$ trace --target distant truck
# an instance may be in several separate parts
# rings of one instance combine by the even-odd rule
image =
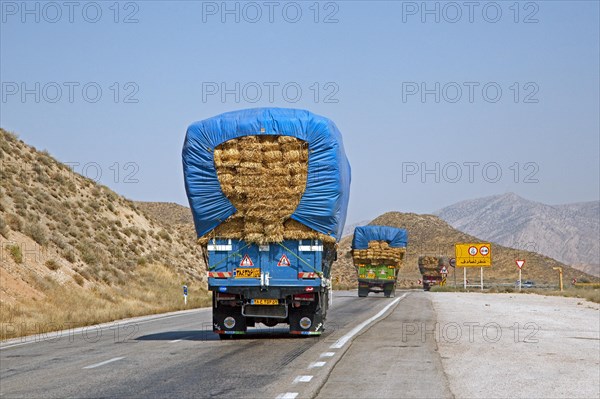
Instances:
[[[185,185],[196,229],[208,269],[208,289],[212,291],[213,329],[223,339],[244,333],[258,322],[270,327],[283,323],[289,324],[290,334],[317,335],[322,333],[327,310],[332,299],[331,267],[337,256],[337,243],[343,231],[349,197],[350,167],[345,154],[341,136],[335,124],[328,119],[303,110],[272,108],[260,108],[231,112],[194,123],[188,128],[182,154]]]
[[[418,259],[418,264],[419,270],[422,276],[423,289],[428,292],[432,286],[440,285],[443,280],[442,270],[444,269],[449,270],[450,267],[449,258],[444,256],[420,256]]]
[[[353,261],[358,273],[358,297],[367,297],[370,292],[383,292],[385,297],[391,297],[395,296],[398,274],[405,254],[408,239],[406,230],[385,226],[374,226],[360,226],[355,228],[352,244],[352,251]]]

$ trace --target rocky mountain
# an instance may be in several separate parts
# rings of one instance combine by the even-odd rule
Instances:
[[[181,284],[188,284],[190,293],[188,306],[198,306],[207,303],[205,268],[190,225],[180,228],[164,215],[151,214],[152,206],[139,206],[91,180],[73,172],[70,168],[54,159],[45,151],[39,151],[18,139],[15,135],[0,128],[0,323],[13,323],[26,331],[11,329],[11,333],[19,335],[33,332],[27,328],[54,329],[62,325],[75,326],[112,320],[123,317],[180,309],[183,305]],[[0,338],[6,337],[7,329],[1,329]],[[184,211],[177,217],[185,219]]]
[[[457,229],[486,240],[518,249],[524,249],[540,253],[561,261],[588,273],[600,276],[600,202],[596,201],[561,205],[549,205],[524,199],[513,193],[463,201],[444,208],[435,214]]]
[[[406,258],[399,274],[399,285],[405,287],[418,287],[417,281],[422,277],[418,270],[417,262],[419,255],[437,255],[454,256],[454,244],[464,242],[481,242],[482,239],[464,233],[454,228],[438,217],[433,215],[423,215],[411,213],[389,212],[374,219],[370,224],[388,226],[407,229],[408,233],[408,242]],[[573,278],[590,280],[594,277],[546,256],[525,250],[506,247],[496,244],[492,244],[492,268],[484,268],[484,282],[507,283],[514,283],[518,278],[518,270],[515,263],[515,259],[525,259],[526,263],[522,271],[522,280],[533,280],[540,285],[558,285],[557,272],[551,268],[556,267],[562,267],[564,271],[564,280],[569,283]],[[356,287],[356,273],[352,262],[351,251],[351,244],[352,236],[346,236],[339,244],[338,258],[333,268],[333,279],[339,287]],[[468,270],[467,278],[473,281],[479,281],[479,268]],[[462,281],[462,270],[458,270],[457,281]],[[454,277],[452,267],[448,278],[451,282]]]

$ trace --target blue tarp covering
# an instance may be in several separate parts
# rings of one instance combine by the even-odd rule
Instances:
[[[340,239],[345,222],[350,189],[351,169],[345,154],[341,135],[334,123],[328,119],[305,110],[274,108],[256,108],[225,113],[205,120],[196,122],[188,127],[182,153],[185,187],[192,212],[198,237],[205,235],[237,211],[222,192],[214,163],[214,148],[229,140],[248,135],[279,135],[295,137],[308,143],[309,153],[307,186],[299,204],[291,217],[314,230]]]
[[[370,225],[368,226],[360,226],[355,228],[352,245],[352,249],[367,249],[369,241],[387,241],[390,247],[406,247],[408,240],[408,235],[406,230],[392,227],[384,226]]]

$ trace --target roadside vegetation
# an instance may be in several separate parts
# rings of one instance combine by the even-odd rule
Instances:
[[[33,299],[24,301],[16,305],[4,304],[2,308],[0,339],[9,339],[27,335],[43,333],[102,323],[125,318],[207,306],[212,303],[203,283],[189,285],[188,304],[184,305],[182,285],[177,274],[163,266],[153,264],[140,268],[136,272],[136,278],[128,283],[115,286],[100,286],[88,291],[74,289],[70,286],[61,285],[51,278],[38,278],[35,283],[38,289],[43,289],[44,295],[43,299]]]
[[[0,128],[0,339],[79,326],[83,326],[123,318],[184,308],[181,284],[188,285],[190,292],[187,308],[209,305],[204,263],[191,226],[185,229],[141,209],[134,203],[95,181],[76,173],[83,168],[72,169],[51,157],[49,153],[27,145],[14,134]]]

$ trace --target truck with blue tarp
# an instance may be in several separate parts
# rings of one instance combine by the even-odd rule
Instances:
[[[384,296],[389,297],[395,296],[398,274],[405,254],[408,241],[407,230],[386,226],[369,225],[355,227],[352,243],[352,255],[354,264],[357,270],[358,278],[358,297],[366,297],[371,292],[383,292]]]
[[[259,322],[268,327],[287,322],[291,334],[317,335],[322,333],[327,310],[331,301],[331,266],[337,255],[337,245],[345,223],[350,184],[350,166],[346,157],[340,132],[331,120],[304,110],[273,108],[259,108],[225,113],[190,125],[187,131],[182,153],[185,187],[193,217],[198,240],[202,247],[208,269],[208,287],[213,297],[213,330],[223,338],[245,333]]]

